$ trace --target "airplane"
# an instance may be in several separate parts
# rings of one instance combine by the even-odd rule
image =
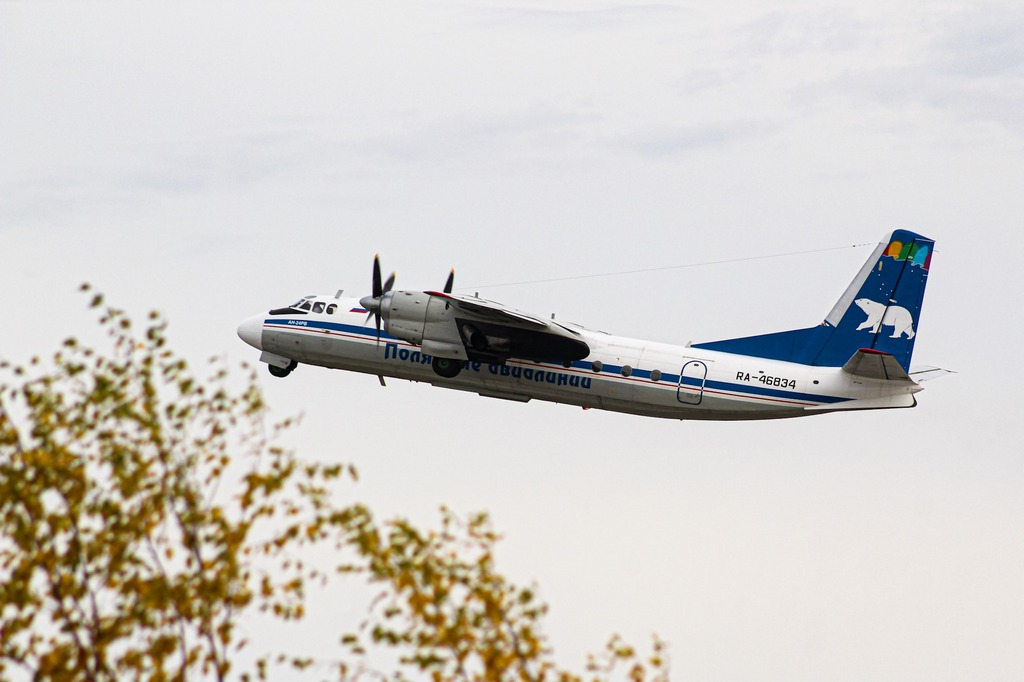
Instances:
[[[525,313],[479,297],[452,294],[454,269],[441,291],[393,290],[394,273],[382,284],[379,257],[374,258],[371,295],[344,299],[341,294],[305,296],[293,304],[244,320],[237,329],[239,338],[261,352],[260,359],[275,377],[287,377],[300,363],[373,375],[415,381],[517,402],[538,400],[660,418],[714,420],[754,420],[798,417],[843,411],[915,407],[922,382],[947,372],[934,367],[910,368],[935,241],[906,230],[894,230],[879,243],[822,323],[807,328],[708,342],[679,345],[623,337]]]

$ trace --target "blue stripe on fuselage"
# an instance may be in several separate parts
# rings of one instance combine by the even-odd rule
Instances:
[[[704,382],[704,390],[718,391],[794,401],[825,403],[836,403],[849,400],[848,398],[796,392],[766,387],[712,380],[708,380]],[[593,372],[593,362],[584,361],[573,361],[570,368],[592,372],[595,378],[609,380],[633,381],[642,379],[659,386],[676,386],[680,384],[680,378],[678,374],[662,372],[660,381],[651,380],[651,370],[633,369],[630,378],[621,376],[622,367],[603,363],[601,372]],[[264,325],[284,329],[306,330],[311,329],[358,335],[374,340],[378,339],[376,329],[364,326],[305,319],[299,320],[265,319]],[[698,388],[700,384],[699,378],[683,376],[681,381],[683,386]],[[381,330],[379,339],[386,341],[408,343]],[[547,363],[553,366],[564,367],[563,363]]]
[[[704,385],[705,390],[722,391],[809,402],[826,402],[831,403],[845,401],[849,398],[795,392],[766,387],[712,380],[705,380]],[[633,369],[630,378],[645,379],[656,385],[666,384],[679,385],[680,381],[680,375],[662,372],[660,381],[654,381],[651,377],[652,370]],[[602,363],[602,371],[594,374],[600,378],[620,378],[611,375],[620,375],[623,367]],[[698,378],[683,376],[681,385],[697,389],[702,382]],[[593,371],[593,363],[588,361],[577,361],[572,364],[572,368],[583,369]]]
[[[373,339],[377,339],[377,329],[359,325],[352,325],[315,320],[297,319],[284,320],[280,319],[265,319],[264,326],[272,326],[283,329],[316,329],[361,335]],[[381,329],[380,340],[388,340],[401,341]]]

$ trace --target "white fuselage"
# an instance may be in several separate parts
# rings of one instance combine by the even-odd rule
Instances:
[[[592,352],[582,360],[559,364],[510,359],[504,364],[469,362],[455,378],[442,378],[431,368],[431,358],[418,346],[381,332],[380,339],[357,299],[322,298],[333,313],[267,314],[249,319],[239,328],[249,330],[243,337],[270,357],[287,358],[301,363],[427,383],[515,401],[541,400],[663,418],[725,420],[785,418],[836,410],[913,407],[919,386],[911,381],[899,383],[854,376],[837,367],[819,367],[616,336],[572,326]]]

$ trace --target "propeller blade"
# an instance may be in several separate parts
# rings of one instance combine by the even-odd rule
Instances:
[[[445,285],[443,289],[443,293],[450,294],[452,291],[455,272],[453,268],[449,274]]]
[[[372,295],[361,298],[359,303],[369,312],[365,321],[368,322],[371,316],[374,318],[377,336],[378,345],[379,344],[382,320],[381,319],[381,307],[382,297],[391,290],[394,284],[396,274],[393,272],[384,284],[381,283],[381,271],[379,257],[378,253],[374,258],[372,277]]]
[[[379,255],[378,253],[374,258],[372,288],[372,297],[376,299],[382,295],[381,278]]]

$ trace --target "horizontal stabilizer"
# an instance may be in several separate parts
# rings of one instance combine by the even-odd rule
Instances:
[[[948,374],[956,373],[955,371],[931,366],[915,366],[911,368],[910,376],[915,382],[919,383],[942,377]]]
[[[907,373],[891,354],[868,348],[862,348],[855,352],[853,356],[843,365],[842,370],[847,373],[860,377],[872,379],[894,381],[912,381]]]

